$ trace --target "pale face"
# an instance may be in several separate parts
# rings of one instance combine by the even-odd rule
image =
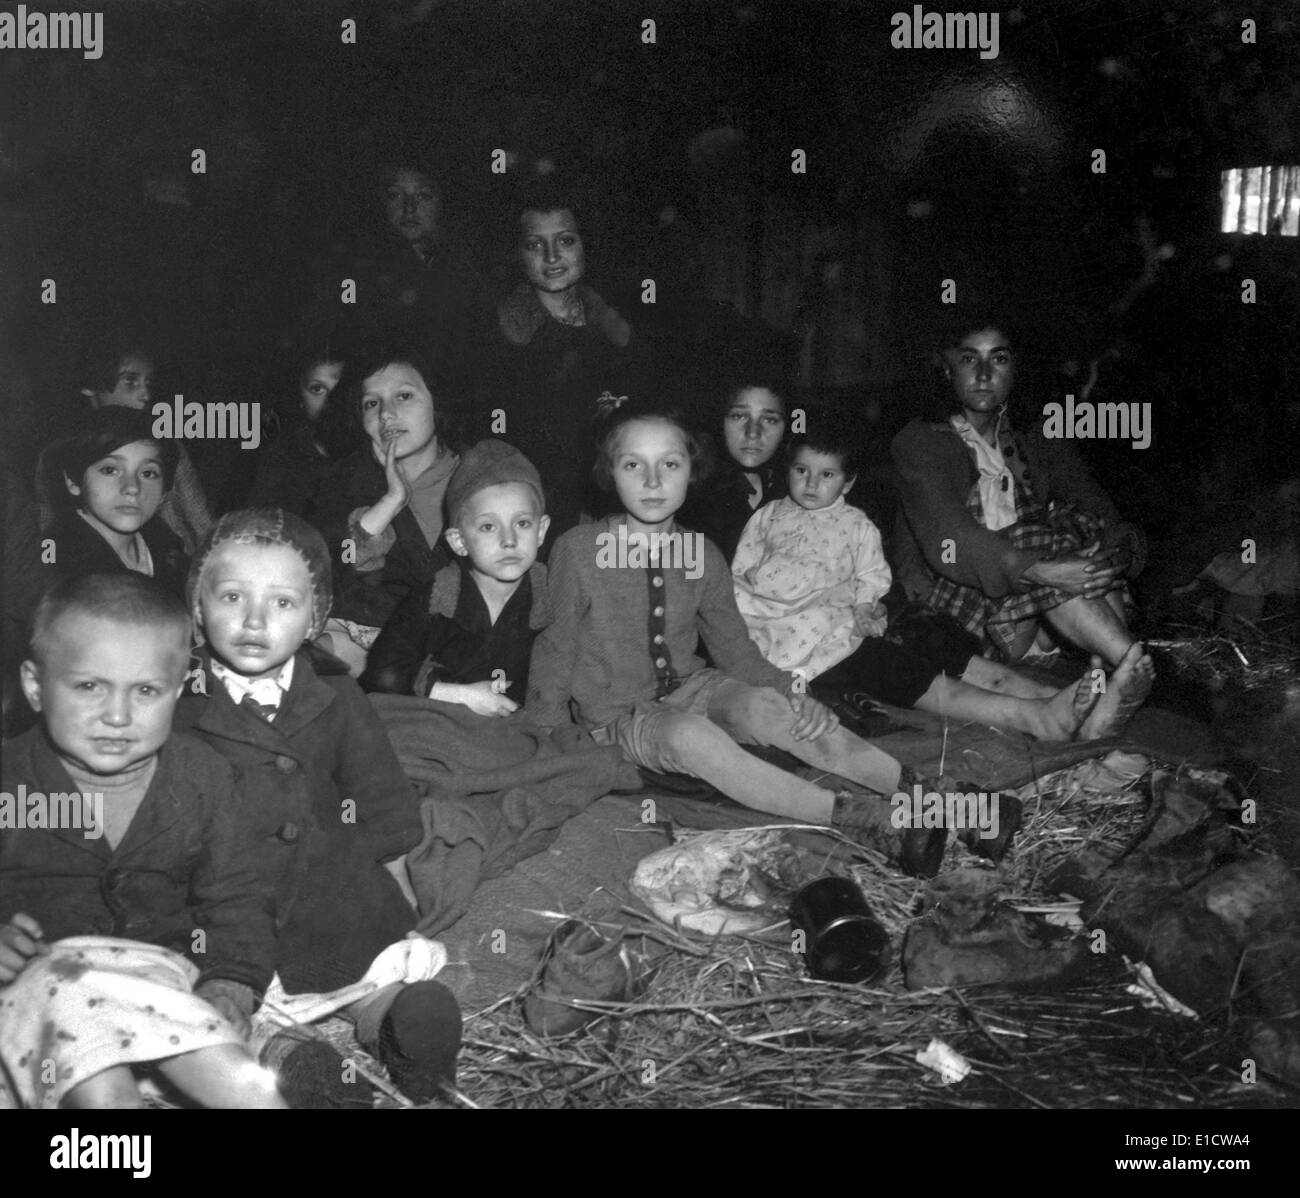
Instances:
[[[419,372],[409,365],[400,362],[391,364],[364,381],[361,408],[363,425],[382,461],[390,441],[396,441],[396,456],[399,460],[421,452],[436,441],[434,400]]]
[[[800,506],[810,511],[826,508],[851,489],[854,480],[847,477],[837,455],[820,453],[802,445],[796,452],[788,468],[787,479],[790,497]]]
[[[612,449],[612,475],[618,496],[629,517],[628,526],[635,531],[670,531],[675,514],[685,500],[690,479],[691,463],[689,449],[682,431],[673,424],[663,420],[631,420],[620,429]]]
[[[314,422],[318,419],[327,401],[339,382],[344,365],[339,362],[322,362],[309,367],[299,379],[299,397],[302,408],[308,420]]]
[[[551,212],[525,211],[520,220],[519,258],[529,284],[539,291],[555,293],[564,291],[579,283],[585,271],[585,255],[582,240],[571,210],[563,209]]]
[[[111,390],[94,393],[93,402],[95,407],[122,406],[141,410],[149,404],[154,367],[152,361],[143,355],[133,353],[125,356],[119,364],[114,385]]]
[[[252,680],[273,677],[305,641],[311,629],[313,617],[313,591],[307,564],[301,555],[290,546],[226,543],[221,546],[203,571],[198,592],[200,625],[215,658],[231,669]]]
[[[1014,357],[1008,338],[997,328],[989,328],[966,335],[958,346],[944,352],[946,374],[953,384],[955,394],[968,415],[995,412],[1009,400],[1015,377]]]
[[[725,444],[730,457],[747,471],[756,471],[770,460],[776,452],[785,433],[786,419],[784,402],[771,390],[761,387],[752,387],[740,391],[724,416],[723,427]]]
[[[411,242],[428,240],[436,234],[441,202],[432,180],[421,172],[410,170],[401,170],[396,173],[388,185],[385,196],[385,212],[388,224],[399,235]]]
[[[99,529],[129,536],[139,531],[156,513],[164,494],[164,475],[158,446],[154,442],[142,441],[122,446],[89,467],[79,484],[67,481],[68,492],[80,499],[80,505]]]
[[[170,734],[174,709],[182,689],[189,656],[189,631],[181,624],[171,627],[139,626],[75,612],[60,619],[52,628],[45,662],[25,661],[21,669],[22,688],[33,708],[43,713],[49,737],[59,752],[85,770],[104,775],[117,774],[157,753]]]
[[[538,510],[538,498],[532,487],[522,483],[512,482],[485,487],[470,498],[458,518],[458,525],[447,530],[447,540],[457,555],[469,557],[473,570],[484,577],[505,583],[516,582],[524,576],[534,563],[549,526],[549,518]]]

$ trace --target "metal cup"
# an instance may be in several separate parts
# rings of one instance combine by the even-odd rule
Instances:
[[[793,898],[789,911],[792,927],[803,932],[805,965],[812,977],[837,982],[856,983],[874,980],[887,970],[892,960],[889,936],[874,917],[860,888],[846,877],[826,876],[805,886]]]

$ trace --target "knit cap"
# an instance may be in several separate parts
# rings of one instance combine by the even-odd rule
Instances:
[[[486,487],[508,483],[522,483],[531,487],[537,496],[541,511],[545,510],[545,499],[539,473],[527,457],[507,443],[498,439],[481,440],[462,455],[460,462],[449,483],[445,495],[445,502],[450,526],[455,527],[462,508],[473,496]]]
[[[202,628],[199,601],[199,591],[204,572],[219,548],[226,543],[261,545],[286,545],[297,551],[307,564],[312,586],[313,602],[313,620],[307,639],[313,639],[322,632],[332,603],[332,577],[329,551],[320,533],[299,515],[277,508],[258,508],[230,512],[219,519],[193,561],[187,580],[187,598],[198,629]]]

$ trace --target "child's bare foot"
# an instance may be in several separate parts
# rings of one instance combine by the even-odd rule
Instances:
[[[1073,741],[1101,698],[1092,686],[1092,671],[1088,671],[1074,684],[1063,688],[1048,700],[1025,700],[1031,711],[1028,731],[1038,739],[1050,741]]]
[[[1107,681],[1107,686],[1080,732],[1080,739],[1095,739],[1116,734],[1123,729],[1145,700],[1153,684],[1155,676],[1154,663],[1141,644],[1135,641]],[[1100,667],[1100,659],[1093,657],[1094,667]]]

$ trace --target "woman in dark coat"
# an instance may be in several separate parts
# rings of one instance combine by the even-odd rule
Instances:
[[[461,231],[447,218],[444,188],[437,169],[427,163],[402,157],[382,164],[368,178],[364,196],[363,227],[342,239],[337,250],[310,270],[315,277],[305,325],[332,324],[339,318],[341,289],[347,279],[356,287],[351,301],[343,309],[351,339],[359,344],[380,339],[404,344],[437,364],[456,394],[464,394],[475,378],[492,317],[487,285]]]
[[[1044,626],[1115,667],[1112,683],[1129,702],[1140,703],[1154,678],[1152,663],[1127,629],[1122,599],[1123,579],[1140,568],[1141,534],[1121,521],[1112,503],[1066,442],[1047,438],[1030,415],[1014,426],[1008,416],[1016,374],[1016,351],[1003,323],[976,321],[946,345],[942,359],[961,411],[942,424],[911,421],[891,445],[902,501],[897,569],[910,596],[958,620],[1013,662],[1024,656]]]
[[[645,375],[645,347],[627,318],[587,283],[587,236],[568,192],[541,183],[514,205],[515,256],[524,278],[496,307],[496,327],[478,396],[483,435],[504,437],[538,466],[552,520],[550,542],[602,503],[591,484],[595,418],[612,402],[636,389]]]

